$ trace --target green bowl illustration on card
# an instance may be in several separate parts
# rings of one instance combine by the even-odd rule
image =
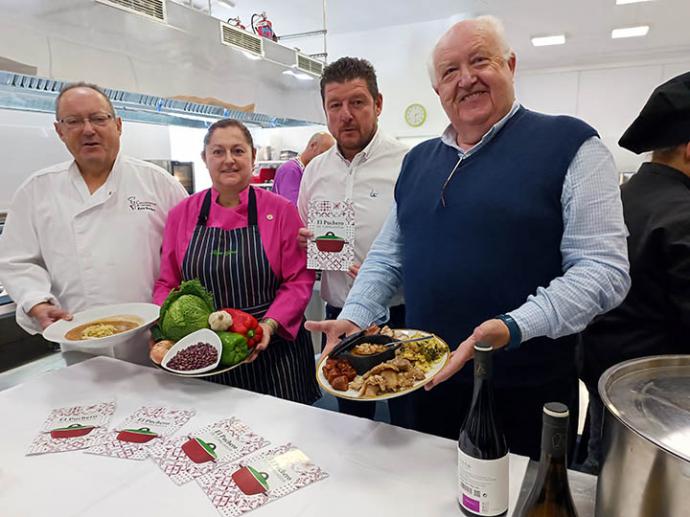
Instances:
[[[59,428],[51,430],[50,434],[52,438],[57,439],[71,438],[83,436],[88,434],[96,427],[92,426],[86,426],[79,424],[73,424],[63,428]]]
[[[189,458],[189,459],[195,463],[204,463],[209,461],[213,461],[217,458],[217,454],[215,452],[216,445],[198,438],[191,438],[180,447]]]
[[[145,443],[151,440],[157,436],[157,433],[151,431],[150,428],[144,427],[137,429],[128,429],[120,431],[117,436],[117,439],[121,441],[135,443]]]
[[[341,252],[346,242],[345,239],[336,235],[331,231],[330,231],[325,234],[320,236],[315,239],[316,245],[318,250],[322,252]]]
[[[265,493],[269,488],[267,481],[268,477],[268,474],[264,472],[260,472],[250,466],[243,467],[233,473],[231,477],[240,490],[247,495],[253,495]]]

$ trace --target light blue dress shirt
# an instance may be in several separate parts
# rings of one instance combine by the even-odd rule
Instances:
[[[540,336],[556,338],[582,331],[596,315],[609,311],[622,302],[630,287],[629,266],[626,241],[627,231],[624,222],[617,172],[612,155],[598,137],[592,137],[583,143],[570,164],[565,176],[561,199],[564,228],[561,246],[563,275],[553,279],[547,287],[539,287],[522,305],[509,312],[520,328],[523,341]],[[394,203],[383,227],[373,244],[359,272],[339,318],[349,320],[363,328],[374,322],[381,323],[388,318],[388,301],[402,284],[402,248],[404,244],[397,218],[397,207]],[[457,134],[451,125],[446,129],[441,138],[443,143],[457,150],[460,159],[481,151],[521,106],[516,101],[508,114],[491,128],[474,147],[464,152],[457,144]]]

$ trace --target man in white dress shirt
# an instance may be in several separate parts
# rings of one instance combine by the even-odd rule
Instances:
[[[407,147],[393,138],[386,135],[378,128],[378,117],[382,110],[383,98],[378,89],[375,70],[367,60],[345,57],[330,64],[324,69],[321,81],[321,93],[329,130],[338,144],[313,159],[304,170],[297,207],[303,220],[308,223],[308,206],[313,201],[342,201],[348,199],[353,203],[355,215],[355,261],[348,272],[338,271],[323,271],[321,279],[321,296],[327,302],[326,313],[327,320],[337,317],[347,297],[358,270],[383,224],[393,202],[393,191]],[[350,402],[338,399],[340,411],[358,416],[373,418],[375,407],[373,403]],[[389,324],[394,327],[402,327],[404,323],[404,309],[402,292],[392,298]],[[390,405],[392,423],[406,425],[402,417],[394,403]],[[303,228],[302,235],[314,237]]]
[[[31,334],[38,333],[58,319],[71,317],[71,313],[107,304],[150,301],[153,283],[158,274],[162,234],[167,212],[187,195],[184,189],[170,174],[155,165],[120,154],[121,119],[117,117],[109,99],[99,87],[84,82],[65,85],[57,99],[55,131],[75,159],[36,172],[23,183],[14,195],[0,242],[0,281],[17,304],[16,317],[18,324]]]

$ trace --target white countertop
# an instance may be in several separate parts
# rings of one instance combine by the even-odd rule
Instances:
[[[194,482],[178,487],[149,460],[129,461],[74,452],[27,457],[25,451],[52,408],[116,399],[118,406],[110,425],[115,425],[142,405],[166,405],[181,408],[195,408],[197,413],[180,432],[190,431],[225,417],[237,416],[276,446],[290,441],[300,448],[318,465],[329,473],[329,477],[251,513],[252,517],[271,516],[357,517],[370,515],[404,517],[460,515],[456,501],[456,445],[454,441],[402,429],[384,424],[192,379],[181,379],[152,368],[143,367],[104,357],[97,357],[71,367],[47,373],[29,382],[0,392],[0,413],[3,417],[0,433],[0,514],[10,516],[59,516],[96,515],[100,517],[128,515],[218,517],[217,512]],[[527,467],[528,458],[510,455],[510,501],[514,505]]]

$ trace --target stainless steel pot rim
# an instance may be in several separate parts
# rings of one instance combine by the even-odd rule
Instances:
[[[600,377],[598,390],[603,403],[614,418],[637,435],[682,460],[690,463],[690,355],[667,355],[646,357],[629,360],[611,367]]]

